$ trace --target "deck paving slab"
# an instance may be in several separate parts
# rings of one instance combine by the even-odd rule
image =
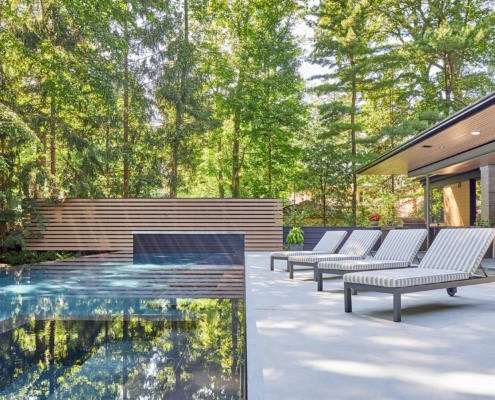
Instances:
[[[283,261],[276,261],[274,272],[269,270],[269,253],[248,252],[246,263],[246,299],[248,400],[359,399],[407,399],[458,400],[495,399],[495,283],[458,288],[457,296],[449,297],[445,290],[440,290],[403,295],[402,323],[392,322],[392,297],[386,293],[360,292],[353,300],[353,313],[344,313],[343,285],[341,277],[325,279],[323,292],[318,292],[310,271],[296,272],[293,280],[289,280]],[[489,268],[495,264],[490,260],[483,264]]]

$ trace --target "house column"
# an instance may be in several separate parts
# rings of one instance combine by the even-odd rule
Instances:
[[[426,249],[429,249],[431,243],[430,230],[430,175],[426,174],[425,178],[424,199],[424,217],[426,221],[427,236],[426,239]]]
[[[495,221],[495,165],[488,165],[480,167],[481,177],[481,221]]]

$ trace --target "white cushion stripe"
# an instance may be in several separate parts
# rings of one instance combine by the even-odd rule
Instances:
[[[391,269],[376,271],[355,272],[344,275],[343,279],[345,282],[370,285],[388,287],[404,287],[421,285],[469,279],[469,274],[455,271],[431,270],[413,268],[407,268],[403,269]]]
[[[363,258],[370,252],[374,245],[378,240],[381,236],[381,231],[375,230],[354,230],[341,248],[338,253],[340,254],[344,254],[360,256]]]
[[[418,268],[425,269],[439,269],[443,270],[465,272],[473,276],[495,235],[495,230],[488,228],[478,228],[464,229],[460,228],[458,229],[442,229],[437,236],[421,261]]]
[[[411,264],[419,249],[427,235],[427,231],[424,229],[397,229],[389,232],[374,257],[375,260],[392,260],[405,261]]]
[[[359,256],[344,254],[318,254],[320,255],[294,256],[289,257],[289,261],[297,264],[297,262],[308,263],[315,263],[323,261],[349,260],[360,260],[364,257]]]
[[[373,270],[396,268],[402,268],[409,267],[410,263],[403,261],[395,261],[391,260],[389,261],[367,260],[355,260],[351,261],[344,261],[330,262],[332,261],[322,262],[318,263],[318,269],[327,269],[347,271],[352,272],[352,271]]]
[[[381,235],[381,231],[376,231],[354,230],[338,253],[334,255],[330,254],[312,254],[296,256],[296,255],[289,257],[289,261],[293,262],[312,263],[316,263],[322,261],[330,261],[338,259],[362,259],[369,253]],[[347,249],[347,253],[343,251]]]
[[[334,253],[347,234],[347,231],[326,231],[325,233],[313,250],[299,251],[279,251],[270,253],[270,257],[287,258],[291,256],[311,254],[328,254]]]
[[[334,253],[347,234],[347,231],[326,231],[322,238],[319,241],[313,249],[314,252],[321,252]]]
[[[307,250],[309,251],[286,251],[274,252],[270,253],[270,257],[282,257],[287,258],[291,256],[296,256],[312,254],[327,254],[329,253],[325,251],[313,252],[315,251],[311,251]]]

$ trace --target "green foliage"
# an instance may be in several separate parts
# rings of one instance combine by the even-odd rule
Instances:
[[[293,227],[289,232],[286,238],[286,247],[287,245],[290,249],[290,246],[295,245],[300,245],[304,244],[304,233],[302,229],[298,227]]]
[[[28,251],[24,250],[19,252],[13,251],[8,252],[2,255],[2,260],[8,264],[13,265],[23,265],[48,261],[66,259],[76,257],[79,255],[72,252],[66,252],[44,251],[45,252]]]
[[[35,299],[27,305],[20,295],[7,304],[12,315],[46,315],[43,319],[31,319],[4,334],[0,341],[0,368],[4,382],[15,381],[18,392],[30,396],[49,394],[48,386],[54,387],[62,398],[118,398],[122,392],[129,398],[166,398],[172,395],[187,399],[201,398],[216,399],[241,398],[241,372],[245,365],[245,342],[243,301],[239,300],[193,299],[180,299],[171,301],[140,299],[87,299],[59,297]],[[86,315],[107,315],[115,318],[85,320],[50,318],[49,315],[64,315],[70,307],[84,311]],[[106,364],[110,367],[89,372],[81,367],[93,361]],[[154,318],[144,321],[138,314],[140,309],[152,310]],[[216,383],[202,388],[197,383],[205,379]],[[123,307],[130,318],[120,318]],[[49,365],[44,361],[48,353],[53,363]],[[127,379],[122,381],[122,370]]]
[[[293,0],[248,0],[234,1],[174,0],[109,2],[45,0],[39,5],[27,0],[2,4],[0,15],[0,240],[3,249],[24,242],[30,199],[80,197],[288,197],[292,191],[308,193],[315,206],[304,218],[305,223],[331,225],[364,223],[363,215],[378,210],[386,222],[397,220],[398,200],[419,195],[418,184],[399,177],[356,177],[354,169],[396,146],[495,88],[495,15],[491,2],[484,0],[425,3],[409,0],[350,1],[324,0],[306,10],[314,32],[310,60],[326,70],[312,81],[307,94],[299,70],[305,52],[295,26],[302,23],[304,2]],[[358,200],[360,188],[366,192],[364,203]]]
[[[494,89],[495,56],[493,52],[495,37],[487,25],[493,25],[495,14],[490,2],[482,0],[470,2],[455,1],[440,4],[390,0],[373,2],[324,0],[310,11],[315,29],[314,49],[311,55],[312,61],[328,68],[328,73],[320,75],[313,91],[319,96],[318,108],[325,128],[320,137],[341,145],[339,165],[352,165],[352,169],[388,151],[476,99]],[[397,223],[397,215],[401,213],[401,200],[421,195],[417,183],[391,176],[387,177],[360,177],[358,181],[366,194],[364,203],[357,207],[356,189],[350,199],[344,199],[343,193],[339,196],[347,206],[352,205],[351,216],[340,207],[336,199],[325,199],[320,192],[319,202],[328,202],[333,210],[343,210],[342,217],[348,223],[362,223],[361,207],[366,212],[379,211],[387,222]],[[356,186],[348,174],[344,187]],[[414,205],[408,212],[415,214],[422,212]],[[433,212],[436,217],[441,211],[441,203]],[[484,43],[474,43],[481,37]],[[332,193],[339,192],[337,184],[334,189]]]
[[[298,227],[304,225],[306,219],[311,213],[310,207],[307,204],[301,203],[296,205],[287,205],[284,209],[284,220],[283,222],[284,226],[294,226]]]
[[[488,228],[494,228],[495,226],[495,220],[485,220],[477,219],[475,222],[475,226],[478,226]]]

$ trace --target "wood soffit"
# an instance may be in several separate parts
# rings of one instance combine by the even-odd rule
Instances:
[[[489,164],[495,164],[495,92],[454,115],[396,149],[360,169],[357,173],[378,175],[395,174],[407,174],[411,176],[418,176],[428,173],[434,175],[456,174],[476,169]],[[470,133],[477,130],[482,134],[475,136]],[[442,130],[441,125],[447,125]]]

